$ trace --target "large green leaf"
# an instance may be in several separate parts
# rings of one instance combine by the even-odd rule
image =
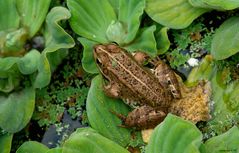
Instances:
[[[64,144],[63,147],[63,153],[107,153],[129,153],[127,150],[110,140],[104,137],[98,133],[94,130],[90,128],[80,128],[75,132],[74,132]]]
[[[7,134],[8,133],[1,135],[0,133],[0,153],[10,153],[12,141],[13,134]]]
[[[224,10],[230,10],[235,9],[239,7],[239,1],[235,0],[189,0],[190,4],[194,6],[194,7],[207,8],[211,9]]]
[[[70,24],[75,33],[76,33],[82,36],[91,40],[96,41],[100,43],[105,43],[109,42],[106,37],[106,32],[109,25],[117,20],[116,17],[115,13],[112,7],[108,1],[106,0],[100,0],[102,1],[96,0],[87,1],[83,0],[67,0],[67,5],[69,8],[72,15],[71,19],[70,20]]]
[[[126,36],[124,40],[123,41],[124,44],[127,43],[131,42],[135,37],[139,28],[140,24],[140,18],[143,13],[145,6],[145,0],[139,0],[141,1],[135,0],[120,0],[119,7],[119,11],[118,20],[121,22],[123,22],[123,25],[126,26]]]
[[[103,91],[102,77],[99,75],[93,79],[90,89],[88,93],[87,102],[86,106],[87,114],[91,127],[96,130],[101,134],[106,137],[114,141],[122,146],[126,146],[129,143],[131,135],[130,134],[130,130],[125,128],[117,127],[121,124],[121,120],[115,115],[110,112],[110,111],[114,111],[118,113],[124,114],[126,115],[129,110],[129,109],[121,100],[117,99],[113,99],[105,95]]]
[[[124,46],[123,47],[129,51],[132,52],[137,51],[141,51],[146,53],[152,56],[156,56],[157,55],[156,40],[155,42],[154,32],[156,29],[156,27],[155,26],[151,26],[151,27],[140,29],[137,36],[136,37],[133,41],[133,42]]]
[[[202,136],[202,135],[200,131],[195,125],[176,116],[169,114],[168,115],[163,122],[156,127],[153,132],[148,145],[146,149],[146,153],[156,153],[160,152],[161,153],[200,153],[199,148],[201,144]]]
[[[11,29],[17,29],[19,27],[19,23],[20,19],[16,8],[16,0],[1,0],[0,3],[0,31]]]
[[[85,71],[89,73],[97,73],[99,72],[96,64],[94,58],[93,53],[93,49],[94,45],[98,44],[97,42],[91,41],[85,38],[81,38],[83,37],[79,38],[78,39],[83,46],[84,48],[83,52],[82,65]]]
[[[26,88],[21,91],[17,92],[14,92],[10,94],[6,97],[5,95],[1,94],[0,97],[0,127],[4,130],[10,133],[14,133],[20,130],[27,125],[31,118],[32,114],[34,110],[35,100],[35,90],[32,88]]]
[[[34,141],[30,141],[23,143],[18,149],[16,152],[17,153],[46,153],[49,149],[44,145],[38,142]]]
[[[172,0],[146,0],[146,13],[155,21],[167,27],[169,27],[175,29],[181,29],[185,28],[190,25],[193,21],[195,19],[202,14],[210,10],[206,9],[198,8],[196,8],[189,4],[188,0],[176,0],[178,1]]]
[[[235,153],[239,151],[239,131],[238,127],[234,126],[234,127],[230,129],[230,130],[225,133],[215,137],[210,138],[210,139],[205,142],[205,149],[206,153],[215,153],[226,152]]]
[[[239,42],[238,44],[239,32],[238,28],[239,26],[239,17],[231,17],[231,18],[225,21],[219,28],[216,32],[213,38],[211,48],[211,54],[213,55],[214,59],[219,60],[225,59],[235,54],[239,51]]]
[[[62,148],[54,148],[49,150],[45,153],[62,153]]]
[[[17,2],[17,6],[19,14],[21,18],[21,26],[23,27],[28,27],[29,37],[33,37],[37,32],[40,28],[42,24],[45,19],[46,15],[48,11],[51,0],[16,0]]]
[[[47,85],[50,81],[51,75],[51,71],[55,68],[57,64],[59,64],[62,59],[66,53],[67,50],[64,50],[73,47],[75,44],[73,39],[70,35],[66,33],[62,27],[57,23],[61,21],[61,20],[65,20],[70,18],[70,13],[66,8],[60,7],[54,7],[49,13],[47,16],[46,21],[46,29],[44,34],[46,41],[46,47],[43,51],[41,55],[38,67],[38,73],[35,80],[34,85],[35,88],[41,88]],[[49,57],[48,56],[54,56],[52,57],[47,58]]]

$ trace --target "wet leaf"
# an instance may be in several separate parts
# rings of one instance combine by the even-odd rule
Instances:
[[[90,128],[80,128],[75,132],[74,132],[64,144],[63,147],[63,152],[61,153],[80,153],[78,152],[87,153],[129,153],[128,151],[114,142],[104,137],[98,133],[94,130]]]
[[[194,85],[199,82],[197,81],[204,80],[210,80],[212,76],[213,72],[213,68],[212,57],[213,56],[209,55],[205,56],[204,58],[200,64],[200,66],[196,67],[193,69],[191,71],[187,79],[186,84],[190,86]]]
[[[16,0],[1,0],[0,3],[0,24],[1,22],[0,27],[0,31],[11,29],[17,29],[19,26],[20,20],[16,7]]]
[[[45,19],[46,15],[48,11],[51,0],[43,0],[45,1],[39,0],[16,0],[17,7],[21,20],[22,27],[27,27],[29,33],[29,37],[33,37],[37,32],[40,28],[42,24]]]
[[[0,122],[0,127],[4,130],[10,133],[14,133],[22,129],[30,121],[32,114],[34,110],[35,100],[35,90],[32,88],[26,88],[21,91],[17,92],[14,92],[10,94],[6,97],[5,95],[1,94],[0,97],[0,117],[1,115]]]
[[[111,23],[116,21],[116,15],[113,8],[107,0],[100,0],[102,1],[96,0],[91,0],[89,4],[89,1],[81,0],[67,0],[67,5],[69,8],[72,15],[71,19],[70,20],[70,24],[74,32],[81,36],[100,43],[108,43],[109,41],[106,37],[106,32],[108,27]]]
[[[70,18],[70,13],[66,8],[60,7],[55,7],[51,9],[51,10],[48,14],[46,20],[46,30],[44,34],[46,41],[46,47],[43,51],[41,55],[38,67],[38,73],[35,80],[34,85],[35,88],[41,88],[45,86],[50,82],[51,74],[51,73],[61,61],[67,54],[67,50],[66,49],[73,47],[75,44],[73,38],[68,34],[65,31],[59,24],[60,21],[65,20]]]
[[[21,80],[20,81],[21,75],[17,67],[18,66],[13,66],[12,68],[6,71],[0,71],[0,78],[1,76],[0,85],[0,91],[5,93],[9,93],[10,92],[19,85]],[[4,60],[0,60],[0,65],[4,64],[5,63]]]
[[[164,153],[200,153],[199,148],[201,144],[202,136],[202,135],[199,129],[193,124],[178,117],[171,114],[168,114],[164,121],[155,128],[151,137],[148,145],[146,148],[146,153],[159,153],[157,152]]]
[[[105,137],[110,139],[124,147],[129,143],[131,135],[130,134],[130,130],[125,128],[117,127],[121,124],[121,120],[115,115],[109,111],[113,111],[126,115],[129,110],[129,109],[121,100],[117,99],[113,99],[105,95],[103,91],[102,77],[99,75],[92,80],[92,83],[88,94],[86,107],[87,113],[87,114],[91,127],[96,130]]]
[[[154,36],[154,32],[156,29],[156,27],[155,26],[151,26],[151,27],[140,29],[137,36],[136,35],[136,39],[133,40],[133,42],[127,45],[123,46],[127,51],[131,52],[138,51],[142,51],[152,56],[156,56],[157,54],[156,42]]]
[[[36,71],[39,63],[40,57],[41,56],[40,52],[34,49],[30,51],[24,56],[25,57],[20,58],[18,62],[17,61],[19,69],[21,73],[26,75],[29,74],[30,74]]]
[[[220,10],[230,10],[235,9],[239,7],[239,1],[235,0],[225,0],[227,1],[223,0],[189,0],[190,4],[194,6],[195,7],[206,8]]]
[[[45,153],[62,153],[62,150],[64,149],[60,148],[54,148],[49,150]]]
[[[193,21],[195,19],[204,13],[210,10],[206,9],[198,8],[196,8],[189,4],[188,0],[176,0],[178,1],[172,0],[146,0],[146,13],[155,21],[167,27],[175,29],[181,29],[185,28],[190,25]]]
[[[233,127],[225,133],[221,134],[222,135],[216,136],[211,138],[205,142],[205,149],[206,153],[210,153],[227,152],[235,152],[239,151],[239,131],[238,127],[235,126]]]
[[[162,27],[161,29],[155,32],[155,36],[157,45],[157,50],[158,48],[157,54],[162,54],[166,53],[170,46],[170,43],[167,32],[168,30],[168,28],[166,27]]]
[[[13,134],[7,134],[8,133],[1,135],[0,133],[0,149],[1,147],[0,152],[1,153],[10,153],[11,147],[12,142]]]
[[[38,142],[34,141],[30,141],[23,143],[18,149],[16,152],[17,153],[46,153],[49,149],[44,145]]]
[[[99,72],[96,64],[94,58],[93,53],[93,49],[94,45],[98,44],[97,42],[91,41],[82,37],[77,39],[80,41],[84,48],[83,52],[82,65],[85,71],[89,73],[97,73]]]
[[[123,42],[119,42],[119,44],[123,43],[124,44],[131,42],[135,37],[138,31],[140,24],[140,18],[144,11],[145,5],[145,0],[139,0],[141,1],[135,0],[129,0],[131,1],[125,0],[120,0],[119,3],[119,8],[118,21],[122,22],[124,27],[125,25],[126,27],[126,36]]]
[[[239,44],[238,42],[239,32],[238,28],[239,24],[239,17],[232,17],[228,19],[227,19],[218,29],[215,34],[212,41],[211,48],[211,53],[214,59],[219,60],[225,59],[235,54],[239,51]]]

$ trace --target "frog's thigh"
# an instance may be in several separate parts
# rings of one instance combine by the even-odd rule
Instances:
[[[159,124],[161,122],[162,122],[166,115],[163,111],[157,110],[149,106],[145,106],[147,105],[143,106],[142,106],[135,109],[131,112],[130,112],[126,118],[125,123],[126,126],[129,127],[135,127],[139,129],[143,129],[152,128]]]

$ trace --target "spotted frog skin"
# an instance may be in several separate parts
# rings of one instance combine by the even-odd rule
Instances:
[[[96,45],[94,48],[94,57],[98,67],[101,73],[105,78],[104,89],[106,95],[116,98],[120,98],[135,109],[131,112],[126,117],[122,115],[114,113],[121,118],[123,122],[122,126],[127,127],[135,127],[139,129],[151,128],[155,126],[162,121],[165,117],[172,103],[174,103],[175,99],[181,99],[181,93],[179,85],[177,78],[172,70],[163,62],[159,60],[155,65],[155,69],[152,71],[144,67],[137,62],[132,55],[122,48],[121,48],[115,44],[107,44],[105,45]]]

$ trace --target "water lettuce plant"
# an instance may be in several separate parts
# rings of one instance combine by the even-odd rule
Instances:
[[[198,128],[195,125],[176,116],[169,114],[164,121],[155,128],[148,144],[146,147],[146,153],[156,153],[160,152],[165,153],[208,153],[212,152],[214,153],[222,151],[230,151],[237,152],[239,149],[239,141],[237,141],[239,138],[239,130],[237,127],[233,127],[225,133],[218,136],[213,137],[204,143],[202,141],[202,134]],[[97,131],[90,128],[80,128],[75,131],[65,142],[60,148],[49,149],[41,144],[36,142],[29,141],[24,143],[17,151],[17,153],[29,152],[44,153],[59,153],[57,152],[66,153],[79,153],[77,152],[91,153],[95,152],[100,153],[129,153],[129,151],[119,145],[111,140],[100,135]]]
[[[74,46],[74,42],[70,35],[69,36],[59,24],[60,21],[70,18],[70,13],[66,8],[60,7],[52,8],[49,13],[48,13],[51,0],[40,1],[34,0],[9,0],[9,1],[0,1],[0,83],[0,128],[10,133],[14,133],[19,131],[24,128],[31,118],[35,104],[35,89],[45,87],[50,82],[51,74],[60,62],[67,54],[67,49]]]

